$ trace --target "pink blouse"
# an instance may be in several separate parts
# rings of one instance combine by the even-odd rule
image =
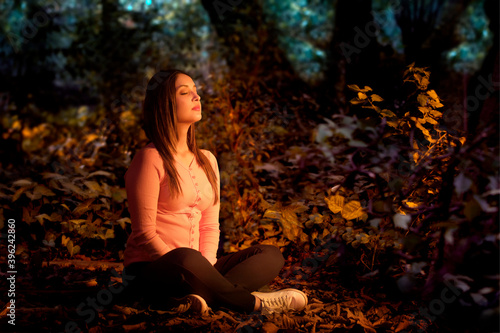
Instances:
[[[194,159],[189,166],[183,164],[177,159],[175,160],[182,190],[182,194],[176,198],[170,196],[168,189],[168,182],[163,182],[165,175],[162,158],[152,143],[138,151],[125,175],[128,208],[131,216],[132,232],[128,239],[124,255],[124,266],[141,261],[153,261],[175,248],[186,247],[200,251],[205,258],[213,265],[216,261],[216,255],[220,235],[219,220],[220,201],[214,205],[214,196],[212,188],[203,170]],[[201,150],[210,162],[217,176],[217,185],[220,190],[220,181],[218,165],[215,156],[207,150]]]

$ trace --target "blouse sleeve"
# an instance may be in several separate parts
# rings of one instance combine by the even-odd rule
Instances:
[[[145,149],[137,154],[127,172],[125,177],[129,211],[131,216],[132,229],[136,236],[135,239],[136,244],[142,247],[150,256],[152,260],[157,259],[172,249],[161,239],[156,230],[158,200],[159,196],[161,176],[164,172],[162,166],[161,160],[155,151],[150,149]]]
[[[210,206],[202,212],[202,216],[200,222],[200,251],[205,258],[213,265],[215,264],[217,260],[216,256],[217,252],[220,234],[219,223],[220,197],[220,178],[218,165],[215,156],[209,152],[208,155],[211,165],[215,172],[217,179],[217,183],[216,183],[219,195],[217,204]]]

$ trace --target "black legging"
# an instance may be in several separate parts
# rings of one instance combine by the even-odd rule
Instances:
[[[136,275],[132,285],[143,294],[146,300],[152,304],[167,304],[169,298],[195,294],[202,296],[210,306],[223,306],[237,311],[252,312],[255,305],[255,298],[251,293],[273,280],[278,274],[284,264],[283,256],[277,247],[270,245],[257,245],[219,258],[214,266],[198,251],[188,248],[177,248],[167,253],[155,261],[134,263],[126,267],[125,271],[127,275]]]

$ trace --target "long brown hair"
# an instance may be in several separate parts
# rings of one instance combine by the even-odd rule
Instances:
[[[154,144],[160,155],[163,161],[164,169],[167,176],[170,194],[176,197],[182,193],[179,180],[179,175],[175,166],[174,156],[175,152],[175,146],[178,139],[177,127],[176,94],[175,83],[178,75],[181,74],[189,75],[182,71],[174,69],[172,70],[161,70],[152,77],[148,84],[143,109],[144,124],[143,128],[148,139]],[[188,130],[187,137],[187,143],[188,147],[195,157],[197,162],[204,171],[212,187],[215,199],[214,204],[218,202],[217,176],[208,159],[197,146],[195,136],[195,125],[192,123]]]

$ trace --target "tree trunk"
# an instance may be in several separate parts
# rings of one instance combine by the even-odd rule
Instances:
[[[346,95],[348,95],[347,84],[367,85],[372,86],[380,84],[380,77],[377,81],[377,69],[379,65],[379,54],[380,48],[376,38],[375,32],[377,28],[371,13],[372,9],[371,1],[359,0],[338,0],[336,8],[334,34],[327,52],[328,64],[323,85],[323,97],[326,105],[333,105],[332,113],[346,113],[349,105]]]
[[[246,80],[264,80],[267,86],[283,89],[290,86],[307,89],[306,84],[299,78],[284,52],[280,49],[276,30],[271,22],[265,20],[264,13],[260,1],[202,0],[202,4],[207,12],[219,38],[228,49],[225,57],[231,70],[232,75],[239,75],[246,76]]]
[[[450,49],[460,42],[454,38],[456,26],[461,14],[472,0],[449,1],[445,0],[401,0],[400,5],[396,10],[396,20],[402,32],[402,41],[405,46],[405,56],[407,65],[414,62],[418,67],[430,67],[431,72],[438,74],[442,67],[441,60],[441,56],[443,52]],[[439,81],[439,77],[433,76],[433,82]]]

